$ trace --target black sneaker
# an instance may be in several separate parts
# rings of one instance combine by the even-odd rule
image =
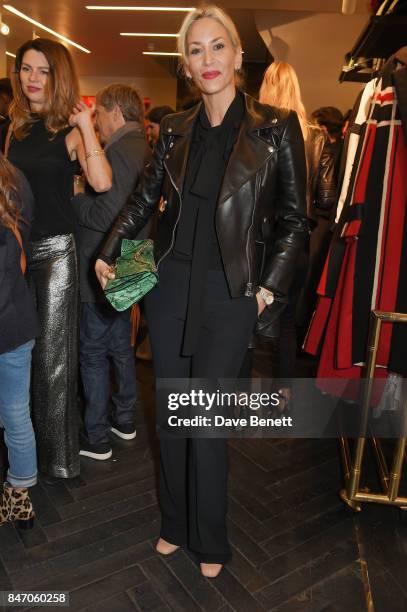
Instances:
[[[117,436],[122,439],[127,440],[133,440],[136,436],[136,429],[134,424],[132,423],[118,424],[115,420],[111,419],[111,431]]]
[[[107,443],[91,444],[86,438],[81,436],[80,443],[80,448],[79,455],[83,456],[98,460],[106,460],[112,457],[112,450],[109,444]]]

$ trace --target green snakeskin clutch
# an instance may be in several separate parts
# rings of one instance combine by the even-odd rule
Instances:
[[[105,296],[116,310],[123,311],[127,309],[135,303],[142,299],[155,285],[158,281],[157,268],[155,264],[153,252],[153,241],[149,239],[145,240],[134,240],[122,239],[121,254],[116,260],[115,271],[116,278],[107,282],[105,289]]]

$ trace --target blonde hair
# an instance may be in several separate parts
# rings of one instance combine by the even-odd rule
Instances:
[[[27,42],[18,49],[15,61],[15,67],[11,77],[14,99],[10,108],[10,113],[13,135],[18,139],[24,138],[29,132],[34,119],[31,113],[29,102],[22,89],[20,78],[20,71],[25,53],[31,49],[43,53],[49,63],[49,73],[46,91],[48,99],[47,106],[43,113],[47,130],[53,134],[69,125],[69,117],[74,107],[80,99],[78,78],[72,58],[65,46],[55,41],[48,39],[38,38]]]
[[[301,93],[298,78],[294,69],[289,63],[281,61],[274,61],[266,70],[259,93],[259,100],[261,103],[287,108],[296,112],[298,116],[303,134],[304,140],[307,138],[310,124],[307,118],[306,111],[301,98]]]
[[[205,7],[195,9],[186,15],[179,31],[179,35],[177,43],[177,49],[181,56],[181,69],[185,72],[185,64],[187,64],[187,41],[188,33],[192,25],[197,21],[204,18],[210,18],[215,20],[225,28],[233,47],[237,50],[242,48],[240,37],[234,23],[229,15],[220,8],[214,5],[210,5]]]

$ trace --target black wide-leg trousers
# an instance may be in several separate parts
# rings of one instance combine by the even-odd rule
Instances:
[[[230,298],[223,270],[209,270],[205,284],[203,308],[196,351],[192,357],[181,356],[186,315],[190,274],[190,262],[167,259],[160,265],[159,284],[145,297],[145,304],[153,355],[156,378],[237,378],[246,352],[257,317],[257,301],[255,297]],[[231,556],[226,529],[228,457],[226,439],[172,439],[160,438],[160,469],[159,498],[162,516],[161,536],[170,543],[187,546],[197,557],[200,562],[215,563],[225,563]]]

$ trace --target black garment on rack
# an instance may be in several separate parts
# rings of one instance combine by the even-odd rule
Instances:
[[[405,139],[407,143],[407,45],[397,51],[389,61],[392,60],[393,68],[391,77],[395,88],[399,104],[399,110]],[[394,329],[391,350],[389,358],[389,369],[394,371],[401,372],[406,371],[405,365],[405,360],[407,341],[407,325],[399,323],[394,325]],[[396,311],[404,313],[407,312],[407,275],[404,270],[407,270],[407,231],[404,235],[400,265],[400,270],[403,271],[400,278],[396,302]]]
[[[203,293],[208,269],[224,270],[215,227],[215,216],[218,197],[230,155],[237,138],[245,110],[243,94],[238,91],[225,116],[221,125],[212,128],[207,117],[204,105],[202,105],[195,127],[188,162],[187,170],[183,190],[183,199],[180,219],[172,254],[173,258],[191,261],[191,276],[188,300],[188,306],[183,345],[183,356],[192,355],[195,350],[204,297]]]
[[[407,45],[400,49],[390,58],[388,63],[391,63],[393,68],[392,76],[392,80],[395,87],[397,96],[399,103],[399,108],[405,136],[407,142]]]

